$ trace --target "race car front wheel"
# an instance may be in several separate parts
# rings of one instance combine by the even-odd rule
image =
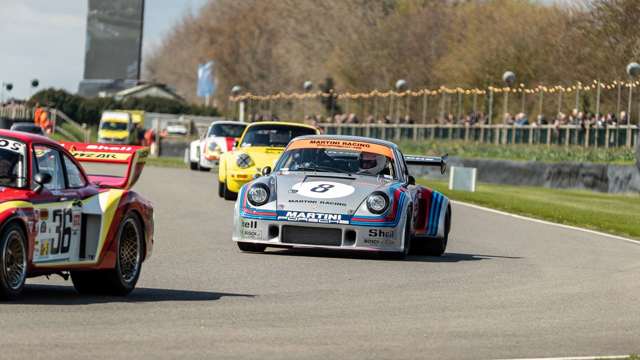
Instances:
[[[10,223],[4,230],[1,235],[0,242],[1,256],[0,283],[0,298],[5,299],[15,299],[21,294],[26,280],[27,270],[27,257],[26,238],[24,233],[20,226],[15,223]]]
[[[225,185],[224,183],[219,181],[218,188],[218,193],[219,197],[223,198],[224,196],[225,189]]]
[[[77,291],[81,293],[102,294],[120,296],[128,295],[135,288],[141,271],[144,245],[142,228],[135,214],[129,213],[124,219],[121,224],[118,232],[116,266],[114,269],[98,271],[76,271],[71,273],[73,284]]]
[[[237,199],[238,193],[229,190],[225,182],[223,190],[223,196],[225,200],[231,200],[233,201]]]
[[[198,170],[199,164],[196,162],[190,162],[190,169],[193,170]]]

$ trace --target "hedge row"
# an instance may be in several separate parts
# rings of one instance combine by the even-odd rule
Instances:
[[[78,122],[90,125],[97,125],[100,119],[101,113],[106,110],[141,110],[149,112],[211,116],[218,116],[219,112],[216,108],[208,107],[180,102],[175,100],[156,97],[134,98],[128,98],[121,101],[118,101],[113,98],[84,98],[59,89],[46,89],[38,92],[32,96],[28,102],[30,106],[40,105],[55,108],[63,112],[72,119]]]

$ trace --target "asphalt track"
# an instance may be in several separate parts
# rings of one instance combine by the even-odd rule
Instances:
[[[127,298],[81,297],[62,278],[30,279],[23,300],[0,304],[0,359],[230,358],[401,359],[480,359],[625,354],[640,352],[640,245],[589,233],[524,220],[454,204],[454,224],[448,253],[443,258],[413,257],[403,262],[350,254],[309,251],[272,250],[264,254],[244,254],[231,241],[232,204],[217,198],[214,174],[148,167],[136,189],[155,203],[157,240],[153,257],[144,266],[138,289]]]

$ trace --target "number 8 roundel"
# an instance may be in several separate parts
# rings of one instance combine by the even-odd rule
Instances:
[[[313,198],[321,198],[326,199],[335,198],[339,198],[351,195],[356,190],[352,186],[340,183],[327,181],[312,181],[310,182],[300,182],[293,185],[292,189],[297,191],[297,194],[303,196]]]

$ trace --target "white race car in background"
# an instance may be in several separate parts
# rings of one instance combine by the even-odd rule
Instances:
[[[208,171],[217,165],[221,154],[232,150],[237,140],[243,133],[248,124],[235,121],[215,121],[209,127],[204,137],[190,143],[188,159],[192,170],[199,170]]]

